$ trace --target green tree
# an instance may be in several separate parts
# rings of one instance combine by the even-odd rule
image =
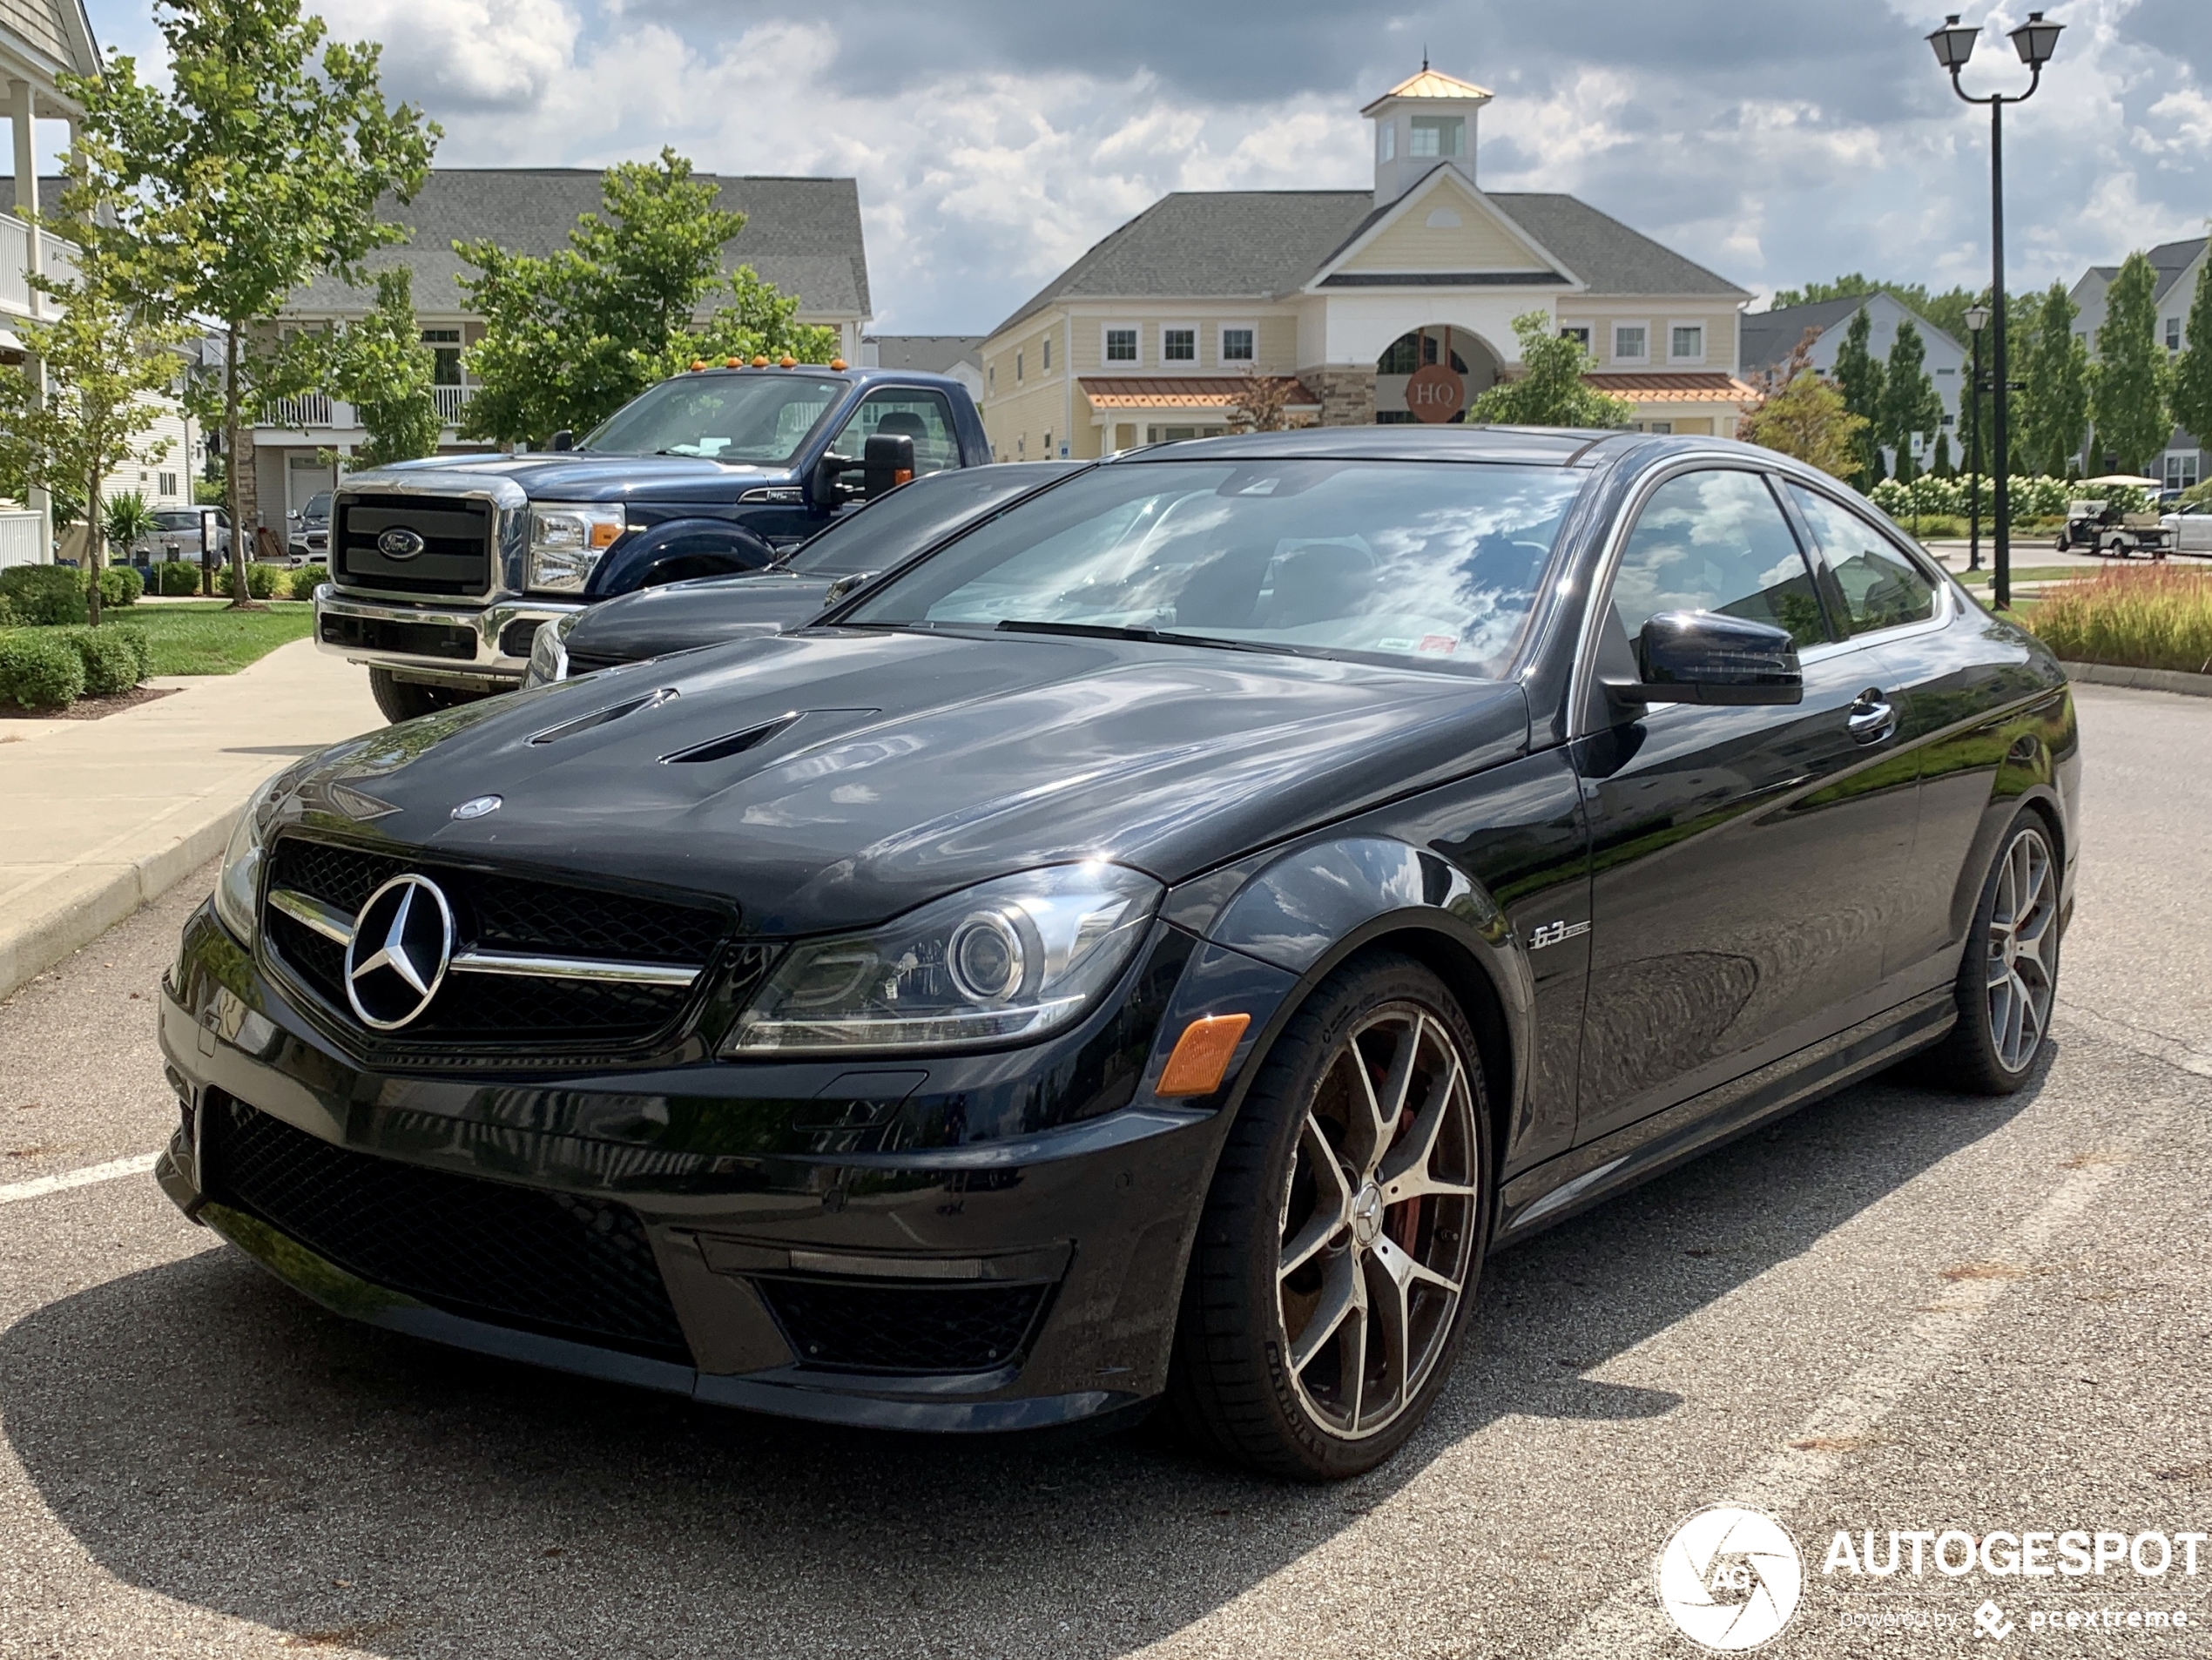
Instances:
[[[2097,361],[2091,377],[2092,410],[2098,450],[2114,455],[2123,471],[2141,472],[2165,446],[2172,428],[2167,403],[2168,363],[2156,338],[2155,270],[2141,252],[2130,253],[2107,292],[2106,318],[2096,333]]]
[[[1952,477],[1955,472],[1952,459],[1947,432],[1939,430],[1936,437],[1930,472],[1934,477],[1947,479]]]
[[[104,531],[107,550],[126,557],[138,541],[159,530],[159,521],[140,490],[121,491],[107,501],[104,521]]]
[[[98,205],[80,159],[73,155],[61,214],[51,228],[80,244],[74,276],[68,280],[39,280],[61,308],[58,317],[13,325],[28,352],[44,365],[44,392],[21,368],[0,370],[0,471],[76,502],[87,529],[88,621],[100,623],[98,573],[104,563],[102,481],[128,459],[152,465],[166,454],[166,443],[144,442],[161,412],[160,401],[181,379],[182,362],[170,348],[183,337],[180,326],[132,306],[121,294],[118,262],[103,240],[86,235]]]
[[[1925,345],[1918,327],[1907,318],[1899,321],[1882,375],[1878,425],[1880,441],[1896,449],[1898,457],[1897,477],[1908,482],[1919,469],[1911,454],[1911,436],[1917,432],[1925,437],[1940,431],[1942,411],[1940,400],[1925,365]]]
[[[1856,435],[1860,461],[1850,477],[1861,489],[1868,488],[1883,476],[1879,446],[1883,431],[1885,371],[1882,363],[1872,356],[1869,345],[1871,314],[1863,306],[1853,316],[1834,361],[1833,375],[1847,411],[1862,423]]]
[[[2022,304],[2020,349],[2015,358],[2025,388],[2016,404],[2016,455],[2026,463],[2017,470],[2059,475],[2081,447],[2089,413],[2089,366],[2087,347],[2073,330],[2079,313],[2062,284],[2054,281],[2048,290]]]
[[[367,468],[430,455],[436,451],[442,422],[434,393],[435,355],[423,341],[411,300],[411,272],[400,267],[376,273],[377,305],[359,321],[347,327],[332,343],[329,382],[332,392],[354,404],[361,423],[370,437],[354,456],[354,467]]]
[[[77,146],[106,212],[92,231],[139,307],[217,321],[226,333],[226,361],[209,402],[218,406],[227,454],[249,454],[247,428],[259,402],[309,386],[323,366],[319,341],[282,339],[273,321],[289,294],[316,275],[330,272],[359,280],[361,261],[374,247],[405,240],[406,229],[376,217],[377,199],[388,192],[404,203],[422,184],[439,130],[410,105],[388,105],[380,87],[378,45],[327,42],[323,21],[302,16],[298,0],[153,0],[152,17],[167,45],[170,91],[140,81],[132,58],[118,57],[100,78],[65,78],[65,89],[86,111]],[[248,605],[246,564],[253,533],[243,508],[243,467],[229,471],[234,605]]]
[[[1515,379],[1497,382],[1477,397],[1466,417],[1472,422],[1595,428],[1626,427],[1634,418],[1635,404],[1600,391],[1583,378],[1595,361],[1578,339],[1560,334],[1548,312],[1534,311],[1516,316],[1511,322],[1518,340],[1522,371]]]
[[[724,278],[720,250],[745,224],[743,214],[718,207],[718,186],[694,177],[690,161],[664,147],[658,162],[618,164],[603,177],[604,213],[581,214],[565,248],[546,258],[516,253],[486,240],[455,245],[476,274],[461,279],[472,307],[486,319],[486,334],[469,356],[478,387],[469,406],[466,431],[477,438],[542,445],[558,429],[588,432],[646,388],[700,360],[767,355],[826,362],[837,353],[836,331],[797,323],[798,297],[780,295],[748,267]],[[721,294],[727,301],[705,311]]]
[[[2212,259],[2201,267],[2186,324],[2186,348],[2172,370],[2171,408],[2175,423],[2197,438],[2200,445],[2212,445]]]
[[[1860,436],[1865,424],[1863,418],[1850,412],[1837,385],[1805,367],[1741,415],[1737,428],[1737,437],[1795,457],[1839,478],[1850,478],[1860,466]]]

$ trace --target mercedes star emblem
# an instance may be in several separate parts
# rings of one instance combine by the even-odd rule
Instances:
[[[379,887],[360,910],[344,961],[347,998],[356,1015],[372,1029],[388,1031],[402,1028],[419,1017],[436,995],[454,953],[455,927],[451,908],[439,887],[423,876],[403,874]]]
[[[411,559],[423,552],[427,545],[424,538],[417,532],[406,527],[394,527],[382,532],[377,541],[378,550],[386,557],[395,560]]]

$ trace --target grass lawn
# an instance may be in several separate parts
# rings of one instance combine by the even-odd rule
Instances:
[[[152,644],[153,675],[233,674],[278,646],[311,633],[314,610],[308,601],[270,601],[262,611],[232,611],[223,599],[185,604],[144,604],[104,612],[106,620],[144,630]]]

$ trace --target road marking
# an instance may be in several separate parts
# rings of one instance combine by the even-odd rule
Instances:
[[[54,1192],[146,1173],[152,1169],[159,1155],[147,1152],[17,1184],[0,1185],[0,1205],[36,1198]]]
[[[1723,1497],[1779,1515],[1797,1506],[1833,1468],[1834,1454],[1819,1447],[1858,1445],[1878,1423],[1957,1348],[1973,1326],[2021,1275],[1966,1279],[1946,1284],[1938,1300],[1920,1312],[1888,1350],[1819,1401],[1777,1453],[1745,1475]],[[1677,1645],[1678,1639],[1658,1602],[1648,1568],[1622,1583],[1581,1622],[1568,1640],[1552,1651],[1552,1658],[1631,1656]],[[1993,1261],[2025,1268],[2067,1225],[2087,1210],[2117,1174],[2117,1160],[2101,1160],[2078,1167],[2030,1215],[1991,1248]]]

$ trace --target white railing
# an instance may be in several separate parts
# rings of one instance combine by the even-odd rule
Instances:
[[[23,219],[0,213],[0,306],[26,316],[31,309],[32,293],[29,281],[29,253],[30,228]],[[73,245],[48,233],[41,233],[40,242],[44,275],[55,281],[70,281],[76,273]],[[42,309],[51,314],[59,310],[51,295],[44,296]]]
[[[292,430],[333,427],[333,400],[327,393],[311,392],[294,396],[274,400],[264,409],[262,424]]]
[[[42,517],[35,512],[0,509],[0,568],[44,563],[48,554],[41,543]]]
[[[442,421],[447,426],[455,425],[476,389],[472,386],[457,385],[437,385],[432,388]]]

